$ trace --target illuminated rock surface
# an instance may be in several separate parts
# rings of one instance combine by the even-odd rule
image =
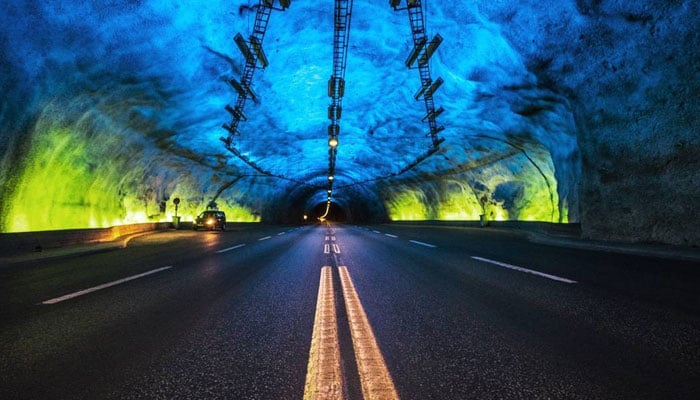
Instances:
[[[445,127],[440,151],[406,173],[391,177],[430,148],[423,104],[412,97],[420,85],[417,72],[403,65],[412,46],[406,11],[394,12],[385,1],[354,1],[334,197],[339,215],[358,222],[392,219],[478,219],[484,212],[488,218],[580,223],[586,237],[700,245],[699,118],[700,69],[698,28],[700,12],[697,1],[474,1],[424,2],[429,37],[439,32],[445,40],[431,61],[431,74],[446,81],[435,95],[436,104],[446,110],[437,120]],[[180,214],[189,219],[213,200],[236,221],[296,222],[325,204],[328,161],[326,84],[331,73],[333,4],[296,0],[285,12],[273,11],[263,45],[271,65],[252,78],[261,104],[248,103],[234,146],[263,169],[290,179],[263,177],[229,152],[219,138],[227,134],[220,126],[231,119],[223,107],[236,101],[227,79],[241,77],[243,58],[231,39],[238,31],[247,37],[253,26],[256,1],[159,1],[61,2],[5,1],[0,6],[0,80],[3,96],[0,112],[0,231],[20,231],[104,226],[141,221],[170,219],[175,196],[182,199]]]

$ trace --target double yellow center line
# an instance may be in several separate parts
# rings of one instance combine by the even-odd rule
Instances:
[[[338,339],[338,328],[331,266],[323,266],[321,273],[313,333],[305,387],[304,400],[318,400],[324,399],[344,400],[343,379],[340,366],[340,355]],[[397,392],[377,343],[373,332],[347,269],[344,265],[338,268],[354,351],[364,400],[398,400]]]

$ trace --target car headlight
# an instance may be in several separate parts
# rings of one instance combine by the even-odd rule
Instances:
[[[214,224],[214,220],[212,219],[208,219],[207,221],[207,225],[212,225]]]

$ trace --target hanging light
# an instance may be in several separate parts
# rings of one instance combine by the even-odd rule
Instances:
[[[334,148],[336,148],[338,145],[338,139],[335,137],[331,137],[328,142],[329,147]]]

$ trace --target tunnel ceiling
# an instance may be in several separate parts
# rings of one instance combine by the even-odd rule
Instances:
[[[154,1],[3,1],[0,27],[2,88],[2,230],[39,230],[42,224],[94,226],[171,216],[173,197],[182,197],[181,212],[194,214],[212,200],[242,220],[292,221],[326,201],[328,165],[328,81],[333,69],[334,2],[294,1],[283,11],[275,0],[262,45],[270,65],[255,70],[251,84],[260,102],[248,100],[230,151],[221,139],[229,135],[222,125],[232,122],[225,106],[235,104],[238,94],[228,81],[241,80],[246,60],[232,39],[239,32],[247,39],[254,30],[258,1]],[[697,86],[697,56],[688,49],[697,41],[697,3],[690,1],[495,1],[421,2],[428,40],[439,34],[444,40],[429,61],[431,78],[445,80],[432,98],[445,111],[436,118],[444,141],[430,157],[422,158],[432,147],[424,104],[413,97],[421,86],[418,70],[406,68],[405,62],[414,45],[407,10],[390,8],[389,1],[353,1],[333,198],[349,214],[361,219],[473,219],[486,212],[492,218],[575,222],[588,213],[581,194],[602,197],[590,191],[607,171],[615,178],[614,155],[624,141],[633,147],[655,135],[647,129],[616,133],[618,139],[605,139],[605,127],[642,117],[659,103],[674,97],[667,91]],[[656,123],[681,118],[689,126],[698,100],[685,102],[682,109]],[[682,139],[691,150],[698,140],[664,136],[672,148]],[[52,222],[35,216],[53,211]],[[57,215],[68,215],[69,223],[59,222]],[[594,158],[607,151],[604,161]],[[689,91],[675,94],[691,98]]]

